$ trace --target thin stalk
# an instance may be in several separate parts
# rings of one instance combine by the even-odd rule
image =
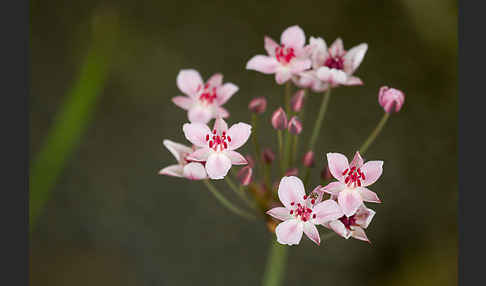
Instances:
[[[283,170],[286,171],[289,167],[291,156],[291,147],[292,135],[291,133],[287,131],[285,135],[285,141],[283,161],[284,165]]]
[[[271,190],[271,181],[270,177],[271,171],[271,165],[269,164],[265,164],[263,165],[264,173],[264,179],[266,186],[268,190]]]
[[[304,167],[305,171],[304,178],[304,182],[303,182],[305,187],[307,188],[308,186],[309,181],[311,173],[311,169],[308,167]]]
[[[260,164],[263,164],[263,159],[261,158],[260,147],[258,140],[257,131],[258,133],[258,115],[256,114],[252,114],[252,138],[255,149],[255,154],[257,161],[259,161]],[[262,174],[263,174],[263,170],[262,170]],[[261,169],[263,169],[264,168],[259,168]],[[254,168],[256,167],[255,165]]]
[[[311,137],[308,150],[312,150],[313,149],[320,132],[323,119],[327,109],[330,100],[331,94],[331,88],[329,88],[323,97],[323,98],[318,115],[318,116],[315,123]]]
[[[292,82],[288,81],[285,86],[285,96],[284,100],[285,104],[285,109],[287,116],[291,116],[290,112],[291,112],[290,106],[291,96],[291,83]]]
[[[386,113],[386,111],[378,124],[360,148],[359,150],[362,155],[366,152],[369,147],[374,141],[385,125],[389,117],[389,113]]]
[[[299,139],[298,135],[294,135],[293,138],[292,147],[292,151],[291,156],[292,154],[291,164],[294,165],[295,163],[296,158],[298,149],[298,141],[299,143],[298,137]]]
[[[283,151],[283,139],[282,132],[281,130],[277,130],[278,143],[279,153],[279,161],[282,172],[284,172],[284,167],[283,160],[284,162]]]
[[[232,180],[229,176],[225,176],[225,180],[228,185],[246,204],[252,208],[254,208],[254,206],[252,203],[245,194],[244,191],[243,187],[238,187]]]
[[[267,260],[267,262],[263,278],[262,286],[277,286],[281,284],[283,277],[285,266],[287,261],[288,251],[288,247],[284,245],[279,244],[277,241],[273,240],[272,243]]]
[[[203,182],[211,193],[215,196],[218,201],[229,210],[234,213],[244,218],[251,220],[251,219],[255,219],[255,216],[242,210],[234,205],[223,196],[208,179],[204,180],[203,181]]]

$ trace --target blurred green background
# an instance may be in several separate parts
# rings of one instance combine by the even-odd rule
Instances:
[[[233,113],[230,122],[251,121],[246,107],[251,97],[264,95],[270,100],[265,120],[281,101],[284,89],[274,83],[273,77],[244,70],[246,61],[256,54],[264,54],[263,35],[277,39],[287,26],[299,24],[309,36],[323,36],[329,44],[340,35],[347,49],[366,41],[370,47],[357,74],[366,84],[362,87],[340,88],[334,91],[318,144],[318,162],[323,166],[325,152],[340,152],[351,155],[365,139],[382,115],[377,99],[377,91],[382,84],[402,89],[407,94],[405,106],[399,114],[394,114],[365,157],[385,161],[383,177],[372,187],[385,203],[371,206],[377,213],[367,233],[373,244],[334,237],[318,248],[304,237],[300,245],[291,248],[284,285],[455,285],[457,281],[457,171],[456,167],[457,101],[457,7],[455,1],[428,0],[378,1],[106,1],[89,0],[75,1],[31,1],[31,9],[30,184],[31,197],[30,276],[31,285],[258,285],[262,277],[268,249],[272,236],[260,222],[247,222],[222,208],[201,183],[156,175],[159,169],[175,162],[162,145],[163,138],[186,143],[180,128],[186,120],[186,113],[173,105],[169,99],[179,93],[174,80],[180,68],[196,68],[206,78],[216,72],[223,72],[225,79],[238,85],[241,89],[225,106]],[[307,123],[317,112],[320,96],[311,96],[306,107]],[[275,150],[276,143],[268,123],[261,141]],[[222,183],[217,183],[224,195],[232,195]],[[253,151],[249,144],[242,150]],[[303,136],[310,136],[309,126]]]

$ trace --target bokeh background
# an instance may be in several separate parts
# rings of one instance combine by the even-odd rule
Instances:
[[[284,88],[276,85],[272,77],[244,70],[245,63],[252,55],[264,53],[263,35],[277,39],[287,26],[299,24],[309,36],[323,36],[329,44],[338,36],[344,39],[345,49],[366,41],[370,47],[357,74],[366,82],[363,87],[340,88],[334,91],[318,144],[318,162],[323,166],[325,151],[341,152],[350,155],[359,147],[383,114],[376,100],[380,85],[388,85],[404,90],[407,96],[405,106],[399,114],[395,114],[364,157],[385,160],[383,177],[372,187],[385,203],[371,206],[378,212],[367,232],[373,244],[333,237],[318,249],[305,237],[300,245],[290,250],[284,285],[455,285],[457,277],[457,143],[457,5],[455,1],[430,0],[376,1],[156,1],[47,0],[31,2],[30,188],[31,192],[30,285],[257,285],[261,282],[268,249],[272,236],[260,222],[249,222],[235,216],[219,205],[201,183],[156,175],[159,169],[174,162],[172,156],[161,144],[164,138],[185,142],[180,126],[186,121],[186,114],[169,100],[179,92],[174,81],[180,68],[196,68],[206,78],[216,72],[223,72],[225,79],[240,86],[240,91],[225,105],[232,113],[231,121],[250,121],[246,107],[252,96],[266,96],[270,101],[265,121],[281,101]],[[306,120],[310,122],[320,103],[320,95],[309,97]],[[275,139],[268,124],[261,142],[275,149]],[[230,196],[231,192],[218,183],[224,194]],[[311,135],[308,126],[303,136]],[[249,144],[243,150],[252,150]]]

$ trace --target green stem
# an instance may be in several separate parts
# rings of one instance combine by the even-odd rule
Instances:
[[[264,173],[264,179],[266,186],[268,190],[271,190],[271,181],[270,177],[271,171],[271,165],[269,164],[265,164],[263,165]]]
[[[251,135],[254,144],[256,160],[263,164],[263,161],[261,157],[260,150],[260,145],[259,145],[257,133],[258,129],[258,115],[256,114],[252,114],[252,137]]]
[[[292,82],[288,81],[285,86],[285,109],[287,116],[291,116],[290,112],[291,112],[290,106],[291,96],[291,83]]]
[[[256,217],[246,212],[235,206],[222,195],[207,178],[206,180],[202,180],[208,189],[216,198],[219,202],[229,210],[234,213],[244,218],[249,219],[253,219]]]
[[[225,176],[225,180],[226,182],[230,187],[246,204],[252,208],[254,208],[254,206],[252,203],[245,194],[244,191],[244,189],[242,187],[240,188],[235,184],[229,176]]]
[[[374,141],[385,125],[389,117],[389,113],[386,113],[386,111],[378,124],[360,148],[359,150],[362,156],[365,153],[369,147]]]
[[[292,151],[291,156],[292,154],[291,164],[294,165],[295,163],[296,158],[298,149],[298,135],[294,135],[293,138],[292,147]]]
[[[287,259],[288,253],[288,247],[284,245],[279,244],[277,241],[273,240],[272,243],[267,260],[267,262],[263,278],[262,286],[277,286],[281,284]]]
[[[279,161],[282,172],[284,172],[284,168],[283,147],[283,139],[282,132],[281,130],[277,130],[278,143],[279,153]]]
[[[323,97],[323,98],[318,115],[314,127],[311,137],[308,150],[312,150],[315,144],[320,132],[323,119],[325,114],[330,100],[331,94],[331,88],[329,88]]]
[[[283,170],[286,172],[289,167],[291,156],[291,147],[292,135],[291,133],[287,131],[285,135],[285,143],[283,161],[284,165]]]
[[[310,174],[310,170],[312,170],[308,167],[303,167],[305,168],[304,181],[304,183],[303,181],[305,187],[307,188],[309,186],[307,186],[309,182],[311,172]]]

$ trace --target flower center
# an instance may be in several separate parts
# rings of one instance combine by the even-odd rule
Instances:
[[[325,66],[331,69],[335,69],[342,70],[344,66],[342,57],[337,56],[335,57],[330,56],[325,62],[324,65]]]
[[[305,222],[311,219],[315,219],[317,214],[313,214],[313,213],[312,209],[300,204],[300,203],[295,204],[295,202],[291,202],[291,206],[296,208],[290,210],[290,215],[292,215],[298,218],[304,222]],[[308,196],[304,195],[304,200],[306,200]]]
[[[348,184],[348,186],[360,187],[361,185],[361,180],[365,180],[365,174],[359,169],[361,168],[352,167],[344,170],[342,174],[343,176],[347,174],[346,178],[345,179],[345,184]]]
[[[286,48],[285,45],[282,44],[281,46],[277,46],[275,49],[275,55],[277,59],[280,63],[287,64],[294,58],[296,57],[295,52],[293,48],[289,47]]]
[[[208,142],[208,146],[214,150],[214,151],[218,151],[218,146],[220,151],[226,150],[228,147],[228,143],[232,142],[231,141],[231,136],[227,135],[225,131],[221,132],[223,133],[219,135],[215,128],[211,133],[206,135],[206,142]]]
[[[345,226],[348,230],[351,230],[351,226],[356,225],[356,222],[355,215],[354,215],[350,217],[343,216],[340,218],[339,219]]]
[[[216,91],[216,87],[212,86],[208,83],[206,83],[203,87],[200,85],[199,84],[198,91],[200,91],[202,87],[202,91],[200,97],[199,95],[199,100],[204,103],[208,104],[212,104],[213,102],[217,97]]]

